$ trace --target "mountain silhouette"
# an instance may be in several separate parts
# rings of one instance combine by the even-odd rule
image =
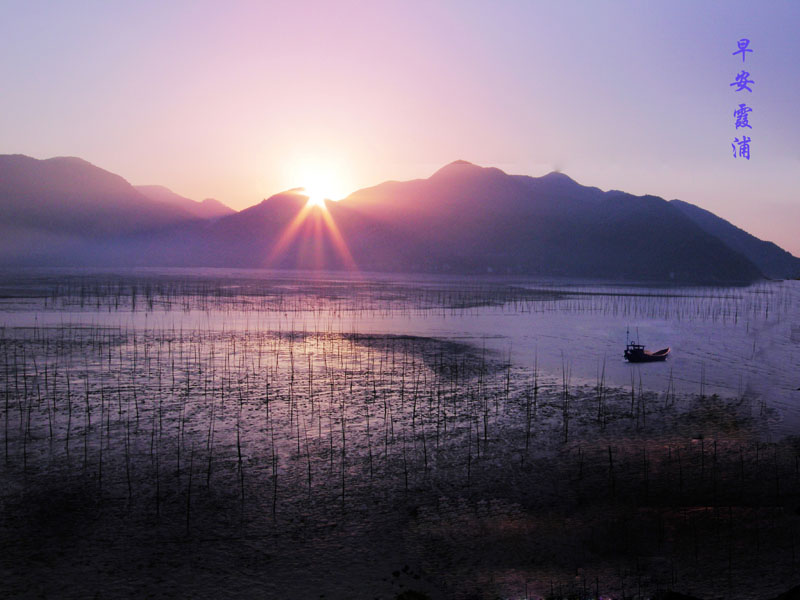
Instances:
[[[211,198],[207,198],[200,202],[195,201],[177,194],[168,188],[158,185],[138,185],[134,188],[141,194],[153,201],[181,208],[195,217],[202,219],[215,219],[235,213],[235,211],[218,200]]]
[[[309,198],[298,188],[276,194],[251,207],[211,223],[192,222],[164,230],[154,235],[138,237],[137,264],[147,265],[159,260],[164,264],[184,266],[296,268],[303,269],[343,269],[352,266],[326,224],[320,209],[304,210]],[[408,257],[408,251],[401,236],[369,216],[361,215],[333,202],[328,202],[327,206],[344,237],[348,251],[364,257],[371,254],[370,264],[380,271],[405,271],[412,265]],[[297,223],[295,235],[282,238],[297,216],[302,213],[306,218]]]
[[[193,218],[190,213],[180,208],[151,200],[140,193],[121,177],[97,167],[79,158],[63,157],[39,160],[22,155],[1,155],[0,160],[0,198],[5,224],[47,230],[59,233],[78,233],[85,236],[121,235],[165,226]]]
[[[426,179],[387,182],[358,191],[338,202],[327,202],[327,210],[338,231],[334,234],[319,207],[304,210],[307,200],[301,189],[287,190],[237,213],[219,215],[226,207],[203,212],[199,204],[158,186],[132,187],[122,178],[77,159],[36,160],[18,155],[0,157],[0,206],[13,217],[3,226],[10,236],[0,243],[0,260],[6,264],[38,264],[253,267],[336,269],[352,267],[351,258],[360,270],[468,274],[504,274],[643,281],[707,282],[750,282],[763,276],[784,277],[796,273],[799,260],[772,244],[761,241],[703,209],[684,203],[581,185],[563,173],[554,172],[541,177],[509,175],[499,169],[481,167],[462,160],[448,164]],[[285,234],[301,211],[307,218],[293,224],[293,237]]]
[[[705,231],[717,237],[731,248],[746,256],[767,276],[773,278],[800,277],[800,258],[795,257],[772,242],[761,240],[712,213],[695,205],[679,200],[673,200],[669,203],[675,206]]]
[[[96,244],[101,240],[118,239],[175,225],[195,217],[183,209],[150,200],[138,192],[122,177],[99,168],[79,158],[63,157],[39,160],[23,155],[0,155],[0,210],[3,216],[0,226],[0,260],[7,264],[81,264],[96,257]]]
[[[496,168],[483,168],[461,160],[444,167],[427,179],[407,182],[390,182],[358,191],[338,204],[389,225],[418,250],[413,269],[480,273],[484,272],[638,280],[723,281],[751,281],[761,274],[752,262],[703,229],[663,199],[652,196],[639,197],[616,191],[607,192],[581,185],[560,172],[538,177],[508,175]],[[368,254],[357,258],[374,269]],[[336,215],[339,205],[334,205],[330,211]]]

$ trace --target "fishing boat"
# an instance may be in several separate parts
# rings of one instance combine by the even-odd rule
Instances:
[[[626,348],[624,352],[624,357],[627,361],[633,363],[652,362],[665,361],[670,352],[670,347],[661,349],[655,352],[647,351],[643,345],[630,340],[629,328],[626,332]],[[638,337],[638,327],[637,329],[637,339]]]
[[[629,362],[635,363],[665,361],[670,352],[670,348],[669,347],[653,352],[645,350],[645,346],[634,342],[629,342],[624,352],[624,358]]]

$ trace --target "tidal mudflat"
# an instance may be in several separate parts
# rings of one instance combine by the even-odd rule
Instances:
[[[313,277],[255,271],[168,271],[3,273],[0,304],[0,420],[1,591],[10,596],[50,597],[469,598],[647,598],[667,588],[705,598],[771,598],[800,582],[800,375],[800,283],[775,281],[742,288],[633,287],[530,281],[348,276]],[[650,346],[672,345],[673,354],[666,363],[631,366],[621,359],[627,329]]]

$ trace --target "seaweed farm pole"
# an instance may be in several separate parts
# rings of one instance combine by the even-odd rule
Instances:
[[[567,443],[569,431],[569,383],[571,376],[571,366],[567,367],[562,351],[562,376],[563,398],[563,406],[562,408],[563,412],[564,434],[564,443]]]
[[[23,403],[19,388],[19,370],[16,345],[14,351],[14,369],[15,391],[15,396],[17,400],[19,407],[19,415],[20,421],[19,428],[22,432],[23,420]],[[23,384],[25,381],[25,377],[23,373]]]
[[[308,430],[306,423],[305,415],[302,416],[303,429],[305,440],[305,444],[307,468],[307,478],[309,498],[310,500],[312,496],[312,466],[310,454],[310,450],[308,434]],[[310,419],[313,419],[313,413],[310,417]]]
[[[424,421],[423,422],[422,432],[423,452],[424,467],[423,478],[425,480],[427,480],[428,470],[428,464],[427,445]]]
[[[102,476],[103,454],[103,423],[105,415],[105,407],[103,387],[101,382],[100,390],[101,410],[99,433],[99,444],[98,467],[98,480],[99,494],[102,495]]]
[[[334,452],[333,431],[334,427],[333,422],[333,404],[334,400],[333,383],[332,379],[331,390],[331,395],[329,399],[328,410],[328,416],[329,424],[328,428],[329,432],[328,434],[329,446],[330,472],[333,476],[334,468]]]
[[[404,425],[401,432],[402,438],[402,450],[403,458],[404,480],[404,486],[406,498],[408,494],[408,466],[407,461],[406,442],[405,427]]]
[[[511,349],[509,346],[508,358],[506,366],[505,391],[505,399],[506,409],[508,406],[510,391],[511,369]],[[496,413],[497,416],[497,398],[495,403]]]
[[[311,405],[311,418],[313,424],[314,404],[313,381],[313,366],[311,358],[311,353],[307,354],[308,360],[308,382],[309,390],[308,392]],[[305,428],[305,422],[304,425]]]
[[[69,447],[71,428],[72,413],[71,396],[69,370],[66,374],[67,388],[68,416],[68,420],[66,438],[66,452],[67,460],[69,460]]]
[[[50,410],[50,404],[47,398],[48,386],[48,367],[46,361],[48,357],[46,349],[45,352],[44,377],[44,385],[45,389],[44,402],[46,407],[48,419],[48,432],[49,434],[48,439],[52,444],[53,432],[53,416]],[[38,391],[38,385],[37,388]]]
[[[278,464],[278,457],[275,444],[275,434],[269,407],[269,369],[267,366],[266,395],[266,423],[269,429],[271,445],[271,463],[273,475],[273,501],[272,506],[273,522],[276,517],[277,494],[278,476],[277,468]]]
[[[331,398],[334,393],[334,381],[332,373],[332,368],[328,366],[327,353],[323,348],[323,365],[325,376],[329,379]],[[318,409],[318,438],[322,440],[322,399],[320,399],[320,405]],[[312,427],[313,425],[313,409],[312,411]]]
[[[487,452],[488,446],[488,430],[489,408],[489,404],[488,399],[484,395],[483,402],[484,406],[483,417],[484,441],[484,456]],[[479,445],[477,445],[478,453],[480,453]],[[480,443],[479,442],[479,438],[476,438],[476,442]],[[495,400],[498,398],[495,394]]]
[[[53,418],[55,418],[57,413],[56,397],[56,393],[58,372],[58,363],[57,361],[54,367],[52,390],[52,406]],[[51,444],[53,440],[52,431],[51,432]]]
[[[31,397],[27,403],[25,430],[24,434],[27,439],[30,439],[31,418],[33,406],[33,401]],[[39,380],[38,366],[34,354],[32,358],[34,365],[34,382],[36,383],[37,393],[37,408],[40,404],[41,398]],[[25,457],[25,472],[27,472],[27,457]],[[35,337],[35,330],[34,335]]]
[[[192,443],[190,453],[189,474],[187,486],[186,522],[186,535],[189,536],[190,530],[191,504],[192,477],[193,471],[194,441]]]
[[[48,441],[52,443],[53,431],[52,414],[50,410],[50,404],[47,398],[47,385],[45,381],[45,393],[44,402],[46,409],[48,420]],[[37,394],[39,397],[39,409],[41,405],[41,391],[37,382]],[[46,365],[45,370],[46,372]]]
[[[538,377],[538,348],[535,353],[534,364],[534,386],[533,393],[534,391],[533,400],[533,415],[535,418],[538,411],[538,394],[539,390]]]
[[[121,383],[122,361],[122,348],[120,345],[119,351],[118,364],[117,375],[117,379],[118,415],[121,422],[122,419],[122,388]]]
[[[346,436],[345,432],[346,420],[346,412],[345,397],[342,393],[341,401],[342,447],[341,453],[342,455],[341,483],[342,497],[342,510],[345,511],[345,486],[346,464]],[[352,378],[351,380],[351,391],[352,389]]]
[[[9,411],[10,389],[8,355],[8,350],[7,345],[4,344],[5,348],[5,379],[6,383],[5,388],[5,432],[4,436],[5,454],[5,459],[6,465],[8,465],[9,459],[8,439],[9,419]]]
[[[155,477],[156,489],[155,493],[156,513],[156,521],[158,522],[160,518],[160,496],[159,455],[159,447],[157,444],[155,451]]]
[[[277,520],[276,519],[277,499],[278,495],[278,455],[273,451],[272,465],[273,469],[273,496],[272,509],[273,521]],[[274,447],[274,441],[273,443],[273,449]]]
[[[126,410],[126,421],[125,444],[125,464],[128,495],[128,499],[129,505],[132,498],[132,489],[130,471],[130,416],[128,410]]]
[[[190,394],[190,376],[189,369],[187,366],[186,395],[181,401],[180,414],[178,424],[178,439],[176,453],[176,479],[180,482],[181,452],[184,438],[185,420],[185,407]],[[162,397],[159,393],[158,406],[159,440],[161,439],[162,429]]]
[[[469,428],[468,435],[468,445],[467,468],[467,487],[470,488],[471,476],[471,464],[472,460],[471,447],[472,419],[471,415],[468,415],[468,424]]]
[[[368,450],[369,465],[370,475],[370,481],[372,484],[373,478],[373,456],[371,448],[370,418],[369,402],[365,399],[366,417],[366,434]]]
[[[212,403],[209,418],[209,422],[207,436],[207,446],[206,450],[208,457],[207,477],[206,482],[206,488],[210,487],[210,482],[212,466],[214,435],[214,416],[216,403],[215,402],[212,394]]]
[[[241,503],[242,515],[244,511],[244,476],[242,455],[241,448],[241,438],[240,434],[241,426],[241,413],[243,400],[242,396],[241,387],[239,390],[239,404],[237,414],[236,430],[237,464],[240,483]]]
[[[91,414],[89,390],[88,369],[87,365],[87,373],[85,383],[85,421],[84,444],[84,460],[83,469],[86,470],[88,462],[88,437],[91,427]]]
[[[532,394],[537,386],[537,377],[536,373],[537,369],[537,360],[535,357],[533,376],[533,389],[529,389],[525,395],[526,403],[526,424],[525,447],[525,453],[522,458],[523,463],[529,451],[531,432],[532,408],[532,403],[533,401]]]
[[[671,395],[674,395],[674,391],[673,370],[670,366],[670,372],[667,389],[665,397],[665,403],[664,407],[666,408],[668,406]],[[741,386],[741,375],[740,377],[740,388]],[[741,395],[739,392],[738,396],[741,397]]]
[[[389,424],[388,420],[390,417],[389,412],[389,408],[386,394],[384,394],[383,397],[384,414],[383,417],[384,439],[384,456],[387,463],[388,463],[389,453]]]
[[[597,391],[598,411],[597,418],[603,428],[605,421],[603,410],[604,392],[605,392],[604,388],[606,364],[606,358],[604,354],[602,369],[598,376],[598,387]]]
[[[29,436],[29,432],[26,428],[22,433],[23,437],[23,473],[27,475],[27,441]]]

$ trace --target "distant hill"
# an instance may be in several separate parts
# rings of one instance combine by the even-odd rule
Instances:
[[[156,264],[178,266],[255,267],[318,269],[342,269],[351,266],[330,231],[318,209],[306,210],[304,219],[296,223],[293,236],[283,236],[303,210],[309,199],[298,188],[274,195],[249,208],[212,222],[190,222],[153,234],[131,238],[136,245],[135,263],[139,265]],[[350,251],[363,257],[371,253],[371,264],[376,265],[376,270],[402,271],[408,269],[411,264],[405,242],[399,234],[367,217],[352,213],[346,208],[327,203],[335,219],[342,227],[346,221],[347,233],[341,229]]]
[[[235,213],[235,211],[218,200],[211,198],[204,199],[201,203],[179,195],[164,186],[156,185],[140,185],[134,187],[140,193],[151,200],[180,208],[200,219],[215,219]]]
[[[260,267],[345,269],[351,258],[361,270],[473,274],[491,273],[623,280],[725,283],[753,281],[763,276],[791,275],[798,259],[699,208],[684,203],[583,186],[561,172],[535,177],[512,175],[459,160],[444,167],[428,178],[402,182],[392,181],[358,191],[339,202],[327,202],[327,210],[338,232],[333,232],[319,208],[304,210],[307,199],[299,189],[282,192],[238,213],[217,204],[193,202],[159,186],[132,187],[122,178],[77,159],[37,160],[20,156],[0,156],[0,206],[9,217],[0,227],[0,260],[7,264],[35,264]]]
[[[509,175],[496,168],[483,168],[461,160],[443,167],[428,179],[405,182],[389,182],[358,191],[330,209],[335,216],[346,209],[392,228],[412,251],[413,270],[483,273],[487,272],[635,280],[688,281],[749,281],[760,277],[760,271],[752,262],[711,235],[663,199],[652,196],[638,197],[618,191],[607,192],[581,185],[562,173],[551,173],[540,178]],[[377,268],[369,249],[357,258],[369,268]],[[345,239],[358,241],[358,231],[350,231]],[[347,230],[347,217],[342,214],[342,230]]]
[[[0,199],[5,225],[12,224],[52,231],[61,234],[73,232],[88,236],[99,235],[120,235],[161,227],[192,218],[191,214],[184,209],[151,200],[140,193],[123,178],[93,165],[79,158],[63,157],[39,160],[22,155],[0,155]]]
[[[172,226],[195,217],[181,208],[153,201],[141,194],[121,177],[75,157],[62,157],[40,160],[22,155],[0,155],[0,258],[5,262],[20,263],[73,264],[82,262],[96,253],[92,241],[111,238],[119,239]]]
[[[731,248],[739,252],[748,258],[768,277],[777,278],[800,277],[800,259],[787,252],[771,242],[761,240],[710,212],[695,205],[679,200],[672,200],[670,203],[679,209],[705,231],[717,237]]]

